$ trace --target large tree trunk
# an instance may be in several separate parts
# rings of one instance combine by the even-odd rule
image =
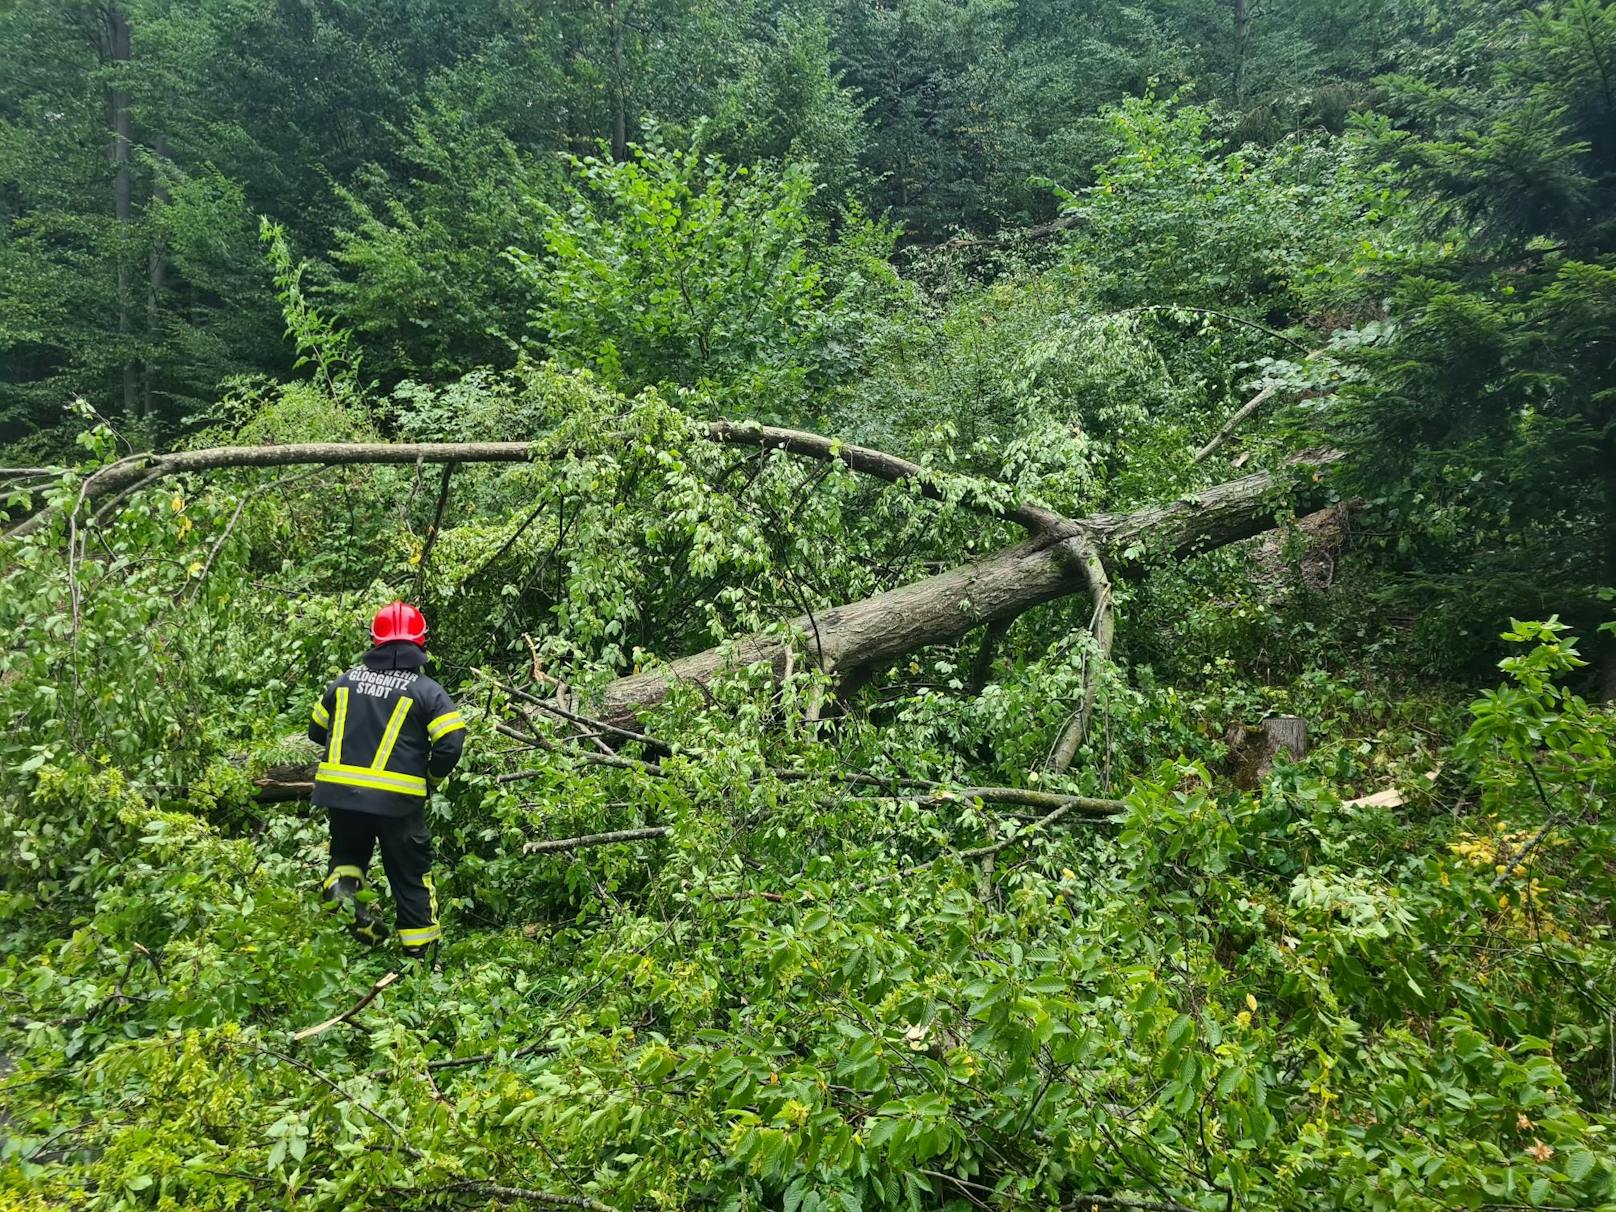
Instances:
[[[1108,567],[1133,570],[1157,558],[1182,558],[1272,529],[1278,514],[1316,507],[1327,496],[1318,470],[1297,484],[1297,467],[1261,472],[1134,512],[1072,519],[1026,501],[999,505],[972,502],[967,507],[1026,528],[1030,539],[947,572],[872,597],[797,617],[779,634],[757,634],[681,659],[661,670],[619,679],[604,689],[599,715],[616,725],[661,702],[675,682],[704,684],[725,670],[767,660],[783,673],[788,651],[799,644],[819,669],[854,677],[928,645],[952,641],[980,626],[1015,617],[1038,605],[1086,588],[1109,611]],[[84,481],[81,497],[105,517],[123,497],[168,475],[222,468],[306,464],[413,464],[419,462],[522,462],[568,455],[527,442],[487,443],[329,443],[211,448],[159,455],[137,455],[107,466]],[[711,421],[695,432],[715,444],[745,444],[823,461],[836,461],[883,481],[916,484],[918,496],[946,498],[948,476],[888,454],[801,431]],[[1336,452],[1313,452],[1294,461],[1318,466],[1335,461]],[[12,530],[11,538],[35,529],[48,514],[43,510]],[[1102,610],[1095,630],[1108,648],[1109,618]]]
[[[724,671],[767,660],[782,674],[788,648],[796,645],[820,669],[845,677],[879,667],[920,648],[957,639],[984,623],[1013,618],[1043,603],[1086,589],[1109,596],[1108,582],[1095,591],[1084,553],[1088,543],[1114,565],[1137,566],[1144,557],[1122,558],[1118,553],[1133,548],[1165,558],[1182,558],[1272,529],[1277,513],[1322,502],[1326,494],[1317,476],[1297,490],[1288,475],[1263,472],[1212,487],[1191,497],[1123,515],[1100,515],[1067,523],[1079,532],[1068,536],[1040,535],[983,559],[873,597],[791,620],[786,635],[757,634],[673,662],[664,669],[619,679],[606,687],[593,713],[619,726],[662,701],[676,683],[702,686]],[[1103,636],[1109,647],[1109,622]]]

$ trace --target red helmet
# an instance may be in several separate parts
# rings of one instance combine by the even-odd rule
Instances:
[[[399,601],[394,601],[380,609],[375,616],[371,628],[372,638],[378,645],[396,641],[408,641],[424,649],[427,632],[426,621],[422,613],[415,606]]]

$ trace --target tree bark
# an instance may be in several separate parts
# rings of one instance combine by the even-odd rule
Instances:
[[[1285,752],[1292,761],[1305,756],[1309,748],[1308,725],[1304,718],[1292,716],[1279,716],[1266,719],[1254,727],[1236,723],[1230,727],[1225,738],[1233,765],[1233,780],[1240,789],[1253,790],[1268,776],[1279,753]]]
[[[674,661],[663,669],[622,678],[607,685],[593,714],[619,726],[662,702],[675,684],[705,685],[725,671],[767,661],[782,675],[788,650],[805,636],[807,658],[842,675],[881,665],[926,646],[949,642],[984,624],[1010,618],[1085,587],[1085,546],[1118,563],[1138,567],[1150,552],[1159,558],[1183,558],[1272,529],[1277,511],[1321,503],[1326,495],[1319,473],[1297,488],[1285,473],[1263,472],[1212,487],[1194,496],[1127,514],[1096,516],[1067,523],[1076,532],[1064,538],[1045,534],[939,575],[855,602],[791,619],[782,632],[759,633]],[[1327,463],[1336,455],[1315,456]]]
[[[310,464],[400,464],[457,462],[524,462],[565,457],[569,449],[548,450],[540,444],[527,442],[439,443],[318,443],[215,447],[181,452],[136,454],[94,472],[83,484],[83,502],[88,507],[172,475],[240,467],[265,467]],[[717,421],[699,424],[698,437],[715,443],[784,450],[794,455],[821,461],[840,461],[854,471],[893,483],[916,481],[919,494],[931,500],[947,500],[949,476],[884,452],[808,432],[777,427]],[[1032,533],[1071,534],[1073,523],[1051,509],[1024,502],[999,504],[966,496],[959,501],[963,507],[1017,524]],[[6,537],[20,537],[39,527],[51,514],[43,509],[15,527]]]
[[[132,283],[127,246],[129,229],[132,222],[131,201],[130,151],[132,140],[132,121],[128,94],[123,84],[121,65],[130,62],[130,31],[127,15],[114,5],[106,8],[108,60],[113,64],[114,82],[108,96],[112,134],[110,157],[113,167],[113,209],[118,228],[117,267],[118,327],[124,358],[122,373],[122,391],[125,416],[134,417],[137,412],[138,397],[137,366],[129,351],[132,334]]]
[[[619,0],[606,0],[611,48],[610,102],[612,114],[611,150],[614,161],[621,163],[627,160],[626,90],[623,75],[624,46],[623,41],[623,26]]]
[[[162,303],[166,282],[166,262],[161,241],[153,231],[148,259],[147,336],[154,349],[157,341]],[[159,168],[152,189],[152,202],[159,206],[169,203],[170,196],[161,173],[161,165],[169,158],[166,136],[158,134],[152,142],[152,154]],[[149,353],[144,364],[142,379],[142,415],[150,417],[153,406],[153,385],[157,369]]]
[[[1616,590],[1616,438],[1606,442],[1607,453],[1604,468],[1605,513],[1603,527],[1603,561],[1605,586]],[[1599,668],[1600,672],[1598,693],[1602,702],[1616,705],[1616,632],[1602,632],[1598,634],[1597,649],[1600,654]]]

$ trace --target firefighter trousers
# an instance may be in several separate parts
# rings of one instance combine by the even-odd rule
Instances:
[[[437,899],[431,873],[432,843],[423,805],[400,818],[338,808],[329,809],[330,827],[329,865],[326,887],[341,886],[337,882],[355,878],[362,888],[376,847],[379,842],[384,873],[395,903],[396,921],[401,943],[407,948],[424,947],[442,937],[437,915]]]

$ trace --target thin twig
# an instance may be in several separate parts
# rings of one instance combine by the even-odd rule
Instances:
[[[429,1070],[440,1070],[464,1067],[497,1059],[501,1054],[495,1050],[468,1056],[430,1061],[427,1066]],[[532,1044],[510,1053],[507,1059],[513,1060],[534,1055],[553,1055],[558,1049],[552,1045]]]
[[[507,1186],[487,1181],[468,1180],[435,1190],[439,1192],[462,1191],[533,1203],[589,1209],[593,1212],[617,1212],[611,1206],[584,1195],[573,1196],[561,1195],[525,1188]],[[400,1193],[421,1194],[419,1189],[394,1188]]]
[[[330,468],[322,466],[290,476],[284,477],[245,493],[241,498],[223,532],[213,546],[203,566],[190,589],[189,596],[194,598],[199,592],[217,558],[241,517],[248,502],[258,496],[320,474]]]
[[[425,1155],[411,1143],[400,1128],[373,1106],[345,1090],[331,1078],[309,1064],[263,1045],[259,1045],[262,1053],[301,1070],[319,1081],[388,1128],[399,1140],[404,1150],[414,1159],[423,1160]]]
[[[1534,782],[1537,792],[1549,815],[1542,825],[1515,856],[1511,857],[1506,854],[1502,856],[1504,870],[1497,874],[1490,886],[1490,891],[1495,891],[1508,881],[1511,876],[1538,847],[1552,830],[1562,821],[1562,816],[1549,799],[1535,768],[1531,762],[1523,760],[1523,764]]]
[[[579,714],[514,687],[501,683],[499,687],[513,696],[536,707],[545,712],[583,727],[591,728],[673,754],[695,757],[700,755],[693,750],[675,743],[663,740],[591,717]]]

